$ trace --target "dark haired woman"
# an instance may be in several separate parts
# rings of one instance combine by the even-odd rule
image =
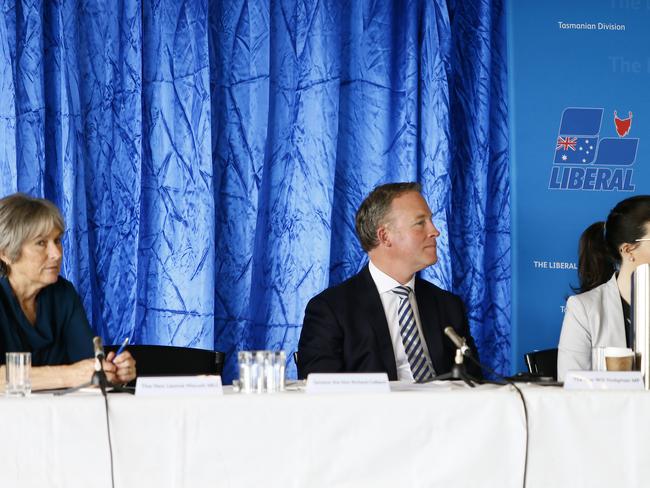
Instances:
[[[631,275],[638,265],[650,262],[650,195],[639,195],[619,202],[610,213],[606,222],[597,222],[588,227],[580,237],[578,271],[580,283],[580,294],[568,297],[559,344],[558,359],[558,379],[563,380],[567,370],[591,370],[591,348],[598,346],[631,347],[630,318]]]

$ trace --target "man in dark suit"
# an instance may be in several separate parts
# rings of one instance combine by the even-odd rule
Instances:
[[[432,222],[432,214],[417,183],[394,183],[376,187],[362,203],[356,215],[356,230],[362,245],[369,257],[369,264],[358,274],[338,285],[328,289],[311,299],[307,306],[299,343],[298,366],[299,376],[304,378],[311,372],[386,372],[390,380],[424,381],[450,371],[453,364],[455,348],[443,333],[444,328],[451,325],[459,335],[465,338],[476,356],[476,350],[470,334],[463,303],[459,297],[415,276],[417,272],[437,262],[436,239],[440,234]],[[467,363],[468,372],[480,378],[480,370]]]

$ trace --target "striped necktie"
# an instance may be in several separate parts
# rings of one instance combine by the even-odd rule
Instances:
[[[419,382],[431,379],[434,375],[433,369],[424,352],[412,307],[408,298],[411,292],[410,287],[404,286],[399,286],[391,290],[399,297],[398,316],[400,333],[405,350],[414,380]]]

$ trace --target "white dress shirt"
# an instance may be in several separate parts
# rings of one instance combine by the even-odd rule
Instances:
[[[415,293],[415,274],[409,282],[403,285],[383,272],[370,261],[369,264],[369,270],[372,278],[378,290],[388,325],[390,335],[396,362],[398,380],[414,382],[414,380],[402,340],[400,329],[398,314],[398,310],[400,299],[398,295],[391,291],[398,286],[408,286],[413,291],[409,295],[409,300],[414,313],[416,323],[418,332],[426,359],[430,365],[432,364],[426,343],[423,335]]]

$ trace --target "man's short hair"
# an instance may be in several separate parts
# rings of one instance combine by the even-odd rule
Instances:
[[[377,232],[378,228],[385,223],[386,216],[390,210],[392,202],[394,199],[408,192],[416,192],[421,193],[421,185],[416,182],[403,182],[399,183],[390,183],[381,185],[374,188],[371,192],[364,200],[357,211],[355,219],[355,228],[362,247],[367,253],[378,246]]]
[[[63,233],[65,229],[63,219],[57,207],[51,202],[45,199],[32,197],[21,193],[16,193],[0,199],[0,252],[5,254],[10,260],[15,261],[20,258],[22,247],[27,241],[41,235],[45,235],[55,228]],[[10,270],[7,264],[0,260],[0,276],[8,275]]]

